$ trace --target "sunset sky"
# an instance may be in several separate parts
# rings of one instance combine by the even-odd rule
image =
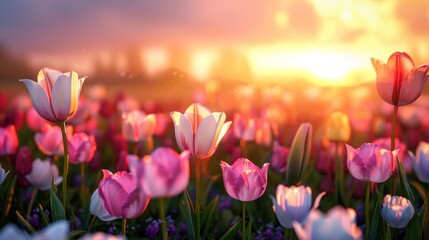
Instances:
[[[301,76],[322,82],[370,81],[375,77],[369,59],[374,57],[386,60],[393,51],[405,51],[410,53],[417,64],[429,62],[429,1],[423,0],[402,1],[398,0],[276,0],[270,1],[248,0],[230,0],[207,1],[191,0],[145,1],[140,0],[126,1],[101,0],[93,1],[78,0],[68,1],[41,0],[35,1],[14,0],[0,2],[0,45],[13,55],[27,58],[30,63],[36,66],[45,65],[72,68],[85,74],[92,73],[95,59],[105,59],[118,58],[117,62],[121,66],[121,52],[130,47],[138,50],[149,72],[154,72],[168,65],[170,47],[187,49],[190,55],[190,68],[186,70],[199,79],[206,78],[211,65],[223,49],[232,49],[247,57],[255,79],[274,78],[284,78],[292,76]]]

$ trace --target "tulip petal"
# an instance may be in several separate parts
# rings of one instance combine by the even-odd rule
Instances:
[[[116,181],[112,180],[108,178],[109,179],[102,180],[99,185],[99,196],[101,200],[102,204],[104,208],[111,216],[118,217],[122,217],[121,207],[124,203],[128,194],[121,185],[121,184]]]
[[[229,121],[223,124],[216,141],[215,147],[216,149],[221,140],[225,136],[229,129],[232,123],[233,122]]]
[[[57,121],[66,121],[69,117],[73,116],[77,108],[77,97],[71,95],[77,95],[72,93],[76,92],[75,82],[73,85],[73,80],[65,75],[61,75],[55,83],[52,90],[52,104],[54,113],[56,117]],[[75,101],[75,103],[71,102]]]
[[[377,77],[376,78],[377,91],[380,97],[385,101],[391,104],[395,104],[393,102],[393,98],[392,94],[394,91],[394,74],[387,64],[380,60],[372,58],[371,60],[373,67],[376,72]]]
[[[35,109],[39,114],[41,116],[47,120],[52,122],[56,122],[56,119],[52,111],[52,109],[46,92],[41,85],[40,85],[34,81],[29,79],[22,79],[19,81],[23,82],[26,86],[30,95],[30,97],[32,101],[33,106]]]
[[[312,208],[312,210],[318,208],[319,205],[322,198],[326,193],[327,192],[321,192],[316,198],[314,202],[314,204]]]
[[[173,112],[170,114],[173,120],[175,127],[175,136],[177,143],[179,147],[182,151],[186,150],[190,150],[190,152],[194,153],[193,144],[194,144],[193,137],[193,132],[192,127],[189,121],[186,117],[186,116],[179,112]]]
[[[194,134],[195,133],[202,120],[211,115],[211,112],[205,107],[200,104],[193,103],[195,104],[191,104],[185,111],[184,115],[186,116],[190,123],[193,129]]]
[[[146,139],[154,134],[156,127],[156,118],[155,114],[151,114],[147,115],[139,125],[141,125],[138,127],[139,133],[139,139]]]
[[[195,140],[195,155],[197,156],[210,157],[215,150],[215,146],[217,139],[215,138],[219,135],[220,129],[220,124],[223,124],[225,118],[225,114],[213,113],[213,114],[203,119],[198,128],[196,133]]]
[[[429,65],[421,65],[410,72],[403,83],[399,93],[399,100],[398,105],[401,106],[407,105],[413,102],[420,96],[424,89],[426,83],[429,77]]]

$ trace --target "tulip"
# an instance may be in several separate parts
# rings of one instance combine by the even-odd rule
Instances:
[[[397,153],[397,150],[391,152],[383,148],[376,144],[370,143],[364,143],[360,148],[356,149],[346,144],[347,152],[347,166],[352,176],[360,180],[381,183],[387,180],[393,173],[396,167],[395,157]]]
[[[88,136],[87,134],[83,133],[75,133],[75,134],[67,136],[67,140],[69,148],[70,160],[71,163],[76,164],[87,162],[89,162],[92,158],[94,154],[96,149],[96,145],[95,141],[94,136]]]
[[[260,145],[262,145],[268,147],[271,145],[272,139],[272,130],[271,126],[269,122],[265,120],[265,121],[260,122],[260,123],[257,129],[255,137],[255,142]]]
[[[121,236],[115,236],[108,234],[107,234],[103,232],[97,232],[95,233],[88,233],[82,236],[79,240],[125,240],[125,238]]]
[[[284,173],[286,170],[287,160],[289,153],[289,148],[281,146],[278,141],[274,141],[273,145],[271,158],[270,165],[271,168],[280,173]]]
[[[416,174],[419,180],[425,183],[429,183],[429,143],[425,142],[420,142],[417,148],[416,152],[416,156],[413,161],[414,171]]]
[[[36,233],[30,237],[26,231],[22,230],[15,225],[10,223],[2,228],[0,232],[0,239],[7,239],[24,240],[28,239],[39,240],[46,240],[67,239],[69,230],[69,223],[64,220],[59,220],[49,225],[41,231]]]
[[[187,151],[182,152],[180,155],[170,148],[159,147],[149,155],[143,157],[142,161],[136,161],[135,158],[129,158],[130,164],[135,166],[130,166],[131,172],[135,173],[139,181],[141,186],[147,194],[148,193],[153,198],[165,198],[174,196],[185,190],[188,184],[190,172],[189,165],[189,157],[190,153]]]
[[[326,215],[316,209],[311,211],[308,216],[307,220],[303,226],[297,222],[292,222],[295,232],[299,239],[314,240],[314,239],[323,240],[352,239],[362,239],[362,232],[356,224],[355,217],[356,219],[356,213],[353,209],[349,208],[345,209],[341,206],[337,206],[329,210]]]
[[[41,132],[36,133],[34,137],[35,139],[36,144],[40,151],[47,155],[51,156],[53,155],[57,156],[61,156],[64,155],[64,149],[62,137],[61,128],[57,126],[53,126],[49,124],[46,124],[41,127]]]
[[[429,75],[429,65],[426,64],[415,67],[412,59],[406,52],[395,52],[388,59],[387,64],[380,60],[372,58],[371,61],[377,76],[376,81],[378,94],[383,100],[394,106],[402,106],[407,105],[413,102],[421,95]]]
[[[332,113],[328,121],[327,138],[328,136],[329,141],[336,142],[348,142],[350,139],[351,133],[351,129],[349,120],[347,115],[344,113],[337,111],[339,112],[336,112]]]
[[[10,125],[5,128],[0,128],[0,156],[10,155],[15,153],[17,149],[18,145],[18,137],[14,125]]]
[[[156,127],[156,117],[154,114],[150,114],[146,115],[144,112],[137,110],[125,113],[122,114],[122,133],[124,137],[127,141],[134,142],[138,142],[147,140],[152,137],[155,131]]]
[[[406,226],[413,216],[415,211],[410,201],[404,197],[398,196],[392,196],[388,193],[383,199],[383,206],[381,210],[381,215],[390,227],[395,228],[403,228]]]
[[[404,169],[406,173],[411,173],[412,169],[413,156],[410,151],[407,150],[407,145],[399,140],[398,138],[395,138],[395,148],[398,149],[397,154],[399,160],[400,160],[403,165]],[[372,142],[387,150],[391,149],[391,139],[389,138],[380,138],[375,140]]]
[[[233,124],[232,124],[234,135],[235,133],[236,138],[245,141],[251,141],[255,140],[257,126],[256,121],[256,119],[252,117],[247,117],[237,113],[235,114],[234,115]]]
[[[9,172],[9,171],[6,172],[2,167],[0,163],[0,187],[1,185],[4,181]]]
[[[225,188],[230,197],[244,202],[251,201],[255,200],[262,196],[266,189],[267,185],[267,178],[269,163],[266,163],[260,168],[254,164],[249,160],[245,158],[238,158],[231,167],[227,162],[221,161],[220,165],[222,169],[223,180]]]
[[[126,97],[124,96],[119,98],[123,98],[117,101],[117,110],[119,114],[123,114],[123,113],[135,111],[139,109],[140,108],[140,104],[139,103],[136,99],[130,97]]]
[[[225,122],[226,115],[222,112],[215,112],[211,113],[207,108],[199,104],[191,104],[186,110],[184,114],[177,112],[172,112],[171,116],[173,120],[175,128],[175,136],[178,146],[182,151],[189,150],[194,157],[198,159],[204,159],[212,156],[220,141],[229,129],[231,122]]]
[[[135,175],[123,171],[113,174],[109,171],[104,169],[102,171],[104,175],[103,179],[100,182],[98,188],[98,193],[104,208],[112,217],[123,218],[136,218],[144,212],[150,200],[150,196],[146,193],[137,187],[138,180]]]
[[[39,115],[37,111],[36,111],[33,107],[29,109],[26,114],[26,122],[29,128],[34,131],[40,131],[43,125],[51,123]]]
[[[97,216],[100,220],[105,221],[111,221],[117,218],[112,216],[104,209],[104,208],[100,200],[98,189],[98,187],[91,196],[90,209],[91,214]]]
[[[287,165],[286,175],[288,184],[297,184],[301,179],[308,162],[310,155],[313,128],[310,123],[302,123],[298,129],[295,135],[290,149],[288,158]]]
[[[312,197],[312,192],[310,187],[298,186],[300,187],[293,186],[289,187],[281,185],[278,185],[276,193],[276,198],[270,196],[272,200],[273,204],[273,209],[281,225],[285,228],[292,228],[292,222],[295,221],[302,224],[307,217],[311,207]],[[321,199],[325,193],[324,191],[317,196],[312,209],[317,208]]]
[[[50,160],[44,160],[36,159],[32,164],[32,170],[30,174],[26,175],[26,179],[34,186],[41,190],[46,190],[50,189],[51,185],[52,177],[54,178],[54,184],[57,185],[62,182],[63,178],[58,174],[58,168],[53,164],[52,164]]]

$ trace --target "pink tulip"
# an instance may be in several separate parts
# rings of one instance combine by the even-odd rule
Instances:
[[[258,126],[255,137],[255,142],[260,145],[262,145],[266,147],[270,147],[272,142],[272,130],[271,126],[269,122],[265,120],[261,120]]]
[[[360,148],[356,149],[346,144],[347,152],[347,166],[352,176],[360,180],[381,183],[387,180],[393,173],[396,167],[396,162],[395,158],[397,151],[392,152],[383,148],[378,145],[371,143],[364,143]]]
[[[298,186],[294,186],[288,187],[280,184],[277,188],[276,194],[276,198],[270,196],[272,200],[273,204],[273,209],[281,225],[285,228],[292,228],[292,222],[294,221],[298,222],[302,224],[307,217],[309,211],[318,207],[321,199],[326,193],[324,192],[320,193],[317,197],[312,208],[311,209],[312,197],[312,192],[310,187]]]
[[[144,141],[153,136],[156,128],[156,116],[153,114],[149,114],[147,115],[143,112],[139,110],[134,111],[125,113],[122,114],[122,133],[124,137],[127,141],[134,142]]]
[[[154,198],[162,198],[174,196],[185,190],[188,184],[190,175],[189,160],[190,153],[187,151],[182,152],[180,155],[170,148],[159,147],[150,155],[146,155],[140,162],[135,158],[129,158],[131,171],[137,174],[141,187],[150,195]]]
[[[103,221],[111,221],[115,219],[116,219],[116,217],[112,217],[104,208],[99,197],[98,188],[93,192],[93,193],[91,197],[90,204],[90,210],[91,214],[96,216]]]
[[[237,139],[243,140],[246,141],[251,141],[255,140],[257,126],[256,121],[256,119],[252,117],[247,117],[237,113],[235,115],[234,113],[233,126],[233,131]]]
[[[39,114],[41,116],[47,120],[53,122],[62,122],[68,120],[76,113],[78,105],[78,100],[85,77],[79,79],[77,73],[73,71],[71,72],[63,73],[57,70],[48,68],[44,68],[39,71],[37,78],[37,82],[29,79],[24,79],[20,80],[25,84],[28,90],[34,107]]]
[[[61,128],[58,126],[51,126],[50,124],[46,124],[41,127],[41,132],[36,133],[34,137],[35,139],[36,144],[40,151],[47,155],[51,156],[53,155],[58,156],[62,156],[64,153],[64,149],[62,137]]]
[[[274,141],[272,150],[272,154],[270,163],[271,163],[270,167],[276,171],[280,173],[284,173],[286,170],[287,161],[289,153],[289,148],[281,146],[278,141]]]
[[[377,84],[377,91],[379,95],[383,100],[392,105],[399,106],[407,105],[415,101],[421,94],[424,88],[429,75],[429,65],[426,64],[415,67],[412,59],[407,53],[401,52],[395,52],[388,59],[387,64],[380,60],[372,58],[371,61],[377,76],[376,80]]]
[[[45,160],[43,161],[39,159],[36,159],[32,164],[32,170],[30,174],[26,175],[26,179],[34,186],[41,190],[46,190],[50,189],[51,185],[52,177],[54,178],[54,184],[57,185],[61,183],[63,179],[60,175],[59,177],[58,168],[53,164],[52,164],[50,160]]]
[[[171,116],[173,120],[175,128],[175,136],[177,144],[182,151],[189,150],[195,158],[203,159],[212,156],[220,141],[229,129],[231,122],[225,122],[226,116],[224,112],[215,112],[211,113],[207,108],[199,104],[191,104],[186,110],[184,114],[177,112],[172,112]]]
[[[34,131],[40,131],[43,125],[47,124],[51,123],[50,122],[41,117],[33,107],[29,109],[26,114],[26,122],[29,128]]]
[[[69,148],[70,163],[77,164],[87,162],[89,162],[92,158],[96,149],[96,145],[95,141],[94,136],[88,136],[87,134],[83,133],[76,133],[72,135],[67,135],[68,148]]]
[[[10,125],[5,128],[0,128],[0,156],[10,155],[15,153],[17,151],[18,143],[18,137],[14,125]]]
[[[269,163],[264,164],[261,169],[249,160],[245,158],[238,158],[231,167],[227,162],[221,161],[220,165],[222,169],[222,173],[223,177],[224,185],[227,192],[232,198],[242,201],[252,201],[262,196],[266,189],[267,185],[267,178]]]
[[[137,218],[144,212],[150,200],[150,196],[142,190],[138,188],[138,180],[135,175],[123,171],[112,174],[109,170],[103,169],[102,171],[104,175],[103,179],[99,182],[98,190],[100,199],[104,208],[111,216],[119,218]]]
[[[406,144],[402,142],[397,138],[395,138],[395,148],[398,149],[397,154],[398,157],[401,162],[406,173],[410,173],[412,172],[413,164],[413,157],[407,149],[407,148]],[[373,143],[374,143],[387,150],[390,150],[391,140],[390,136],[387,138],[380,138],[373,141]]]

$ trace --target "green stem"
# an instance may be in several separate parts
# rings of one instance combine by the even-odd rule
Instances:
[[[201,175],[200,171],[201,159],[197,158],[196,159],[196,208],[196,212],[197,232],[197,240],[199,240],[201,236],[200,233],[200,202],[201,186],[201,182],[200,175]]]
[[[284,228],[284,230],[283,234],[284,232],[283,237],[284,240],[288,240],[288,231],[289,233],[288,228]]]
[[[163,240],[167,240],[168,238],[167,228],[165,216],[165,209],[164,198],[160,198],[159,200],[160,214],[161,221],[162,237]]]
[[[81,179],[81,195],[84,196],[85,194],[84,195],[85,191],[85,180],[84,175],[85,171],[85,167],[84,163],[81,163],[80,169]]]
[[[30,199],[26,215],[27,219],[31,218],[30,217],[31,210],[34,203],[34,201],[38,191],[38,188],[35,188],[33,191],[33,192]]]
[[[394,152],[395,148],[396,128],[397,116],[399,106],[394,106],[392,118],[391,138],[391,146],[390,150]],[[397,170],[393,172],[392,177],[392,194],[395,194],[396,192],[396,183],[398,178],[399,172],[399,170]],[[398,165],[397,168],[399,167]]]
[[[64,153],[63,172],[62,191],[62,201],[64,209],[67,209],[67,205],[66,207],[67,201],[67,182],[68,174],[69,162],[68,147],[67,140],[66,125],[65,121],[60,123],[64,148]]]
[[[243,235],[242,239],[245,240],[246,238],[246,202],[243,201],[242,204],[242,225],[243,223],[242,228],[242,237]]]
[[[145,154],[149,154],[153,151],[154,147],[153,137],[151,135],[146,141],[146,149],[147,153]]]
[[[370,226],[370,210],[369,212],[370,204],[370,190],[371,182],[368,182],[367,185],[365,201],[365,239],[368,239]]]
[[[89,224],[88,228],[88,232],[90,232],[96,219],[96,217],[97,216],[93,215]]]
[[[126,225],[127,219],[125,218],[123,218],[122,224],[122,228],[123,236],[126,237]]]

